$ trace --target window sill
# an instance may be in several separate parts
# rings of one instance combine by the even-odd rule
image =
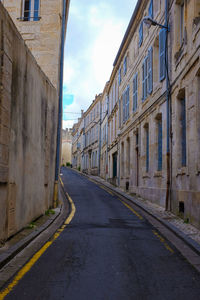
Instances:
[[[149,172],[144,172],[142,176],[142,178],[150,178]]]
[[[154,172],[154,177],[164,177],[162,175],[162,171],[158,171]]]
[[[188,167],[182,167],[178,169],[177,172],[176,177],[185,175],[189,176],[188,171]]]

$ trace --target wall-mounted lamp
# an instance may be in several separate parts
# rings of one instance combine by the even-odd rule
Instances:
[[[144,24],[148,26],[148,27],[153,26],[159,26],[161,28],[165,28],[168,32],[170,31],[169,27],[161,24],[152,19],[151,17],[147,16],[143,18],[143,20]]]

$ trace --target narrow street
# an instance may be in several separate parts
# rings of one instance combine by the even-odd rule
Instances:
[[[75,215],[71,222],[54,242],[26,274],[5,299],[22,300],[66,299],[77,300],[122,300],[131,299],[138,300],[154,299],[164,300],[191,299],[195,300],[200,299],[200,275],[167,240],[164,244],[159,238],[153,226],[144,218],[136,214],[123,204],[118,197],[92,182],[85,177],[72,170],[63,168],[61,176],[66,190],[74,202],[76,209]]]

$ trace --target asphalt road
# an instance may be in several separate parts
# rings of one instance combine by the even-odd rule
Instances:
[[[83,176],[69,169],[62,169],[62,178],[65,188],[74,202],[76,209],[75,215],[71,222],[10,293],[5,299],[22,300],[55,300],[59,299],[82,300],[123,300],[132,299],[136,300],[157,299],[161,300],[165,299],[176,300],[190,299],[195,300],[200,299],[200,275],[168,241],[163,242],[162,237],[145,218],[141,219],[122,203],[118,197],[109,193]]]

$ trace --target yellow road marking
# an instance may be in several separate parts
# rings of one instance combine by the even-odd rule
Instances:
[[[174,253],[174,252],[170,246],[166,243],[164,238],[158,234],[159,233],[154,230],[152,230],[152,231],[157,238],[162,242],[160,243],[163,243],[166,249],[172,253]]]
[[[138,213],[130,206],[126,203],[120,199],[121,202],[128,208],[141,220],[143,220],[143,217]]]
[[[99,187],[103,189],[111,195],[114,196],[114,194],[102,185],[99,185]]]
[[[61,226],[53,236],[51,240],[46,243],[45,244],[29,261],[29,262],[25,264],[25,265],[17,274],[14,278],[12,282],[2,291],[0,293],[0,300],[3,300],[13,289],[24,276],[32,267],[55,240],[59,237],[61,233],[65,228],[71,221],[75,214],[76,210],[74,203],[70,196],[69,196],[67,192],[66,194],[71,205],[71,212],[70,214],[63,225]],[[63,186],[63,184],[61,179],[61,183]]]

